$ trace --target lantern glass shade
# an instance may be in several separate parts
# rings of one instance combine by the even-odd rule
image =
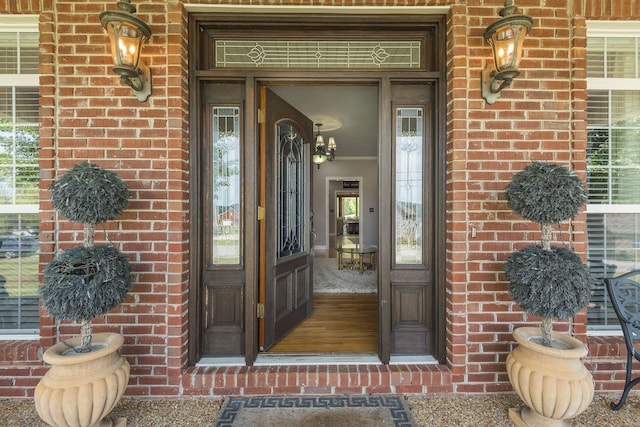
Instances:
[[[138,29],[128,23],[111,22],[106,27],[110,40],[112,57],[115,66],[129,69],[134,72],[138,67],[142,45],[145,40],[144,36]]]
[[[498,29],[487,39],[493,51],[494,62],[497,72],[500,73],[507,71],[517,71],[522,54],[523,46],[525,38],[528,32],[528,28],[524,25],[516,24],[508,24]]]
[[[324,163],[327,159],[326,155],[324,152],[320,152],[316,151],[313,155],[313,163],[319,166],[320,164]]]

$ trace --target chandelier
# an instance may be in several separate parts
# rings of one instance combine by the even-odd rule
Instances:
[[[321,164],[328,160],[329,161],[333,161],[335,158],[335,154],[337,147],[334,137],[329,137],[328,144],[325,145],[324,136],[320,132],[320,128],[324,125],[321,123],[316,123],[315,125],[317,128],[317,134],[315,138],[315,147],[312,159],[319,169]]]

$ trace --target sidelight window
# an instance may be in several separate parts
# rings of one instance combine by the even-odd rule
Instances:
[[[422,227],[423,209],[423,154],[424,132],[423,128],[424,116],[423,107],[417,108],[396,108],[395,146],[395,263],[400,264],[422,264],[423,256]]]
[[[213,138],[212,142],[213,206],[213,238],[212,245],[213,263],[222,265],[239,264],[241,252],[241,217],[242,213],[240,179],[240,107],[234,107],[214,106],[212,112]]]

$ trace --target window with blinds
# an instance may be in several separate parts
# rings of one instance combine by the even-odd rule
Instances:
[[[588,316],[590,331],[618,329],[618,323],[603,286],[603,278],[620,275],[631,270],[640,268],[640,30],[636,23],[609,23],[596,22],[588,24],[587,65],[588,187],[589,198],[587,207],[588,261],[591,271],[599,284],[595,287]]]
[[[21,335],[31,336],[38,333],[39,325],[38,292],[39,282],[38,278],[39,226],[38,212],[39,202],[39,175],[38,158],[39,136],[38,38],[37,17],[0,16],[0,335],[10,335],[14,339]]]

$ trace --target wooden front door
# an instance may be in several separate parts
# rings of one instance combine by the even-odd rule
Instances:
[[[313,275],[311,229],[311,174],[310,170],[313,122],[265,87],[260,88],[260,120],[260,211],[265,213],[260,221],[259,316],[259,348],[263,352],[310,315],[312,311],[313,295]]]

